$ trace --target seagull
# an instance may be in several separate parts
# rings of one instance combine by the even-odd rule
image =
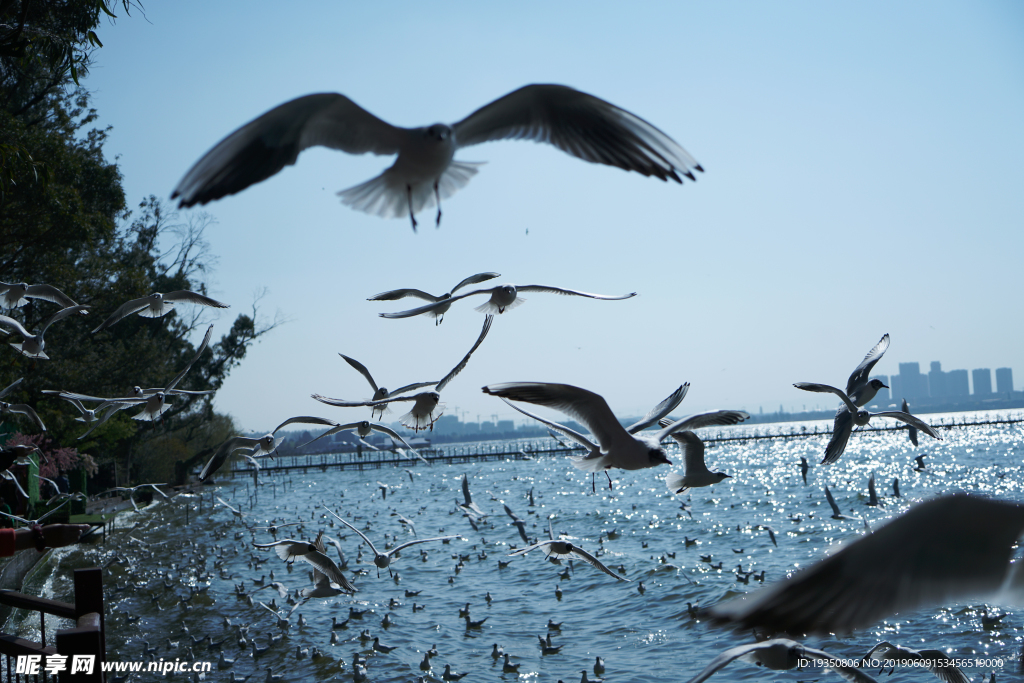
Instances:
[[[166,500],[170,500],[170,498],[158,487],[168,485],[165,483],[153,484],[144,484],[133,487],[115,487],[102,493],[121,492],[128,492],[128,497],[133,506],[134,510],[139,511],[134,499],[134,496],[138,489],[149,487],[150,488],[161,496]]]
[[[908,433],[909,439],[916,448],[918,445],[918,438],[917,429],[912,426],[908,426]],[[910,414],[909,405],[905,398],[902,401],[902,405],[901,410],[905,413]]]
[[[24,327],[18,320],[0,314],[0,325],[7,325],[23,337],[22,342],[9,344],[26,357],[44,360],[50,359],[44,351],[45,343],[44,334],[51,325],[73,314],[81,312],[87,312],[88,306],[74,305],[56,312],[40,324],[38,334],[33,334]]]
[[[274,548],[279,558],[288,562],[292,562],[296,559],[301,559],[313,566],[314,570],[318,571],[340,587],[347,593],[357,592],[356,588],[350,583],[341,570],[323,551],[322,536],[322,530],[313,543],[288,539],[266,544],[253,544],[254,547],[263,550]]]
[[[639,117],[604,100],[562,85],[534,84],[520,88],[488,104],[456,123],[414,128],[394,127],[373,115],[342,94],[326,93],[306,95],[277,106],[229,135],[203,156],[186,174],[171,194],[180,200],[180,208],[203,204],[242,190],[270,177],[297,160],[299,153],[312,146],[324,146],[353,154],[398,155],[393,165],[376,178],[338,193],[343,203],[357,210],[387,218],[408,215],[416,231],[415,213],[437,204],[436,225],[441,223],[440,203],[467,184],[480,164],[453,160],[457,149],[500,139],[527,139],[551,144],[578,158],[681,183],[680,175],[696,180],[691,170],[704,171],[694,158],[666,134]]]
[[[526,523],[511,510],[507,504],[504,504],[505,511],[512,520],[512,525],[516,526],[521,537],[525,543],[529,544],[530,542],[525,530]]]
[[[670,435],[679,443],[684,457],[684,474],[670,473],[666,476],[666,486],[677,495],[689,488],[710,486],[732,476],[722,472],[712,472],[707,469],[704,458],[705,448],[703,441],[692,431],[684,427]],[[697,425],[693,429],[702,426],[737,424],[749,418],[749,414],[742,411],[720,410],[688,417],[688,425]],[[669,426],[673,423],[667,419],[661,419],[658,425],[664,428]]]
[[[60,305],[64,309],[77,306],[76,302],[55,287],[46,284],[30,285],[26,283],[10,283],[0,282],[0,308],[12,310],[26,305],[29,298],[33,298],[43,300]]]
[[[471,275],[460,282],[448,292],[437,297],[421,290],[408,288],[388,291],[381,293],[369,298],[368,301],[392,301],[411,296],[433,303],[448,302],[448,304],[439,306],[429,312],[435,319],[435,325],[439,325],[443,320],[443,316],[450,306],[450,301],[455,292],[465,286],[476,284],[499,277],[499,273],[488,272]],[[369,373],[364,373],[367,377]]]
[[[456,505],[468,515],[472,519],[479,519],[487,516],[472,499],[468,478],[468,475],[464,474],[462,482],[462,488],[464,503],[459,503],[456,498]]]
[[[589,453],[585,456],[569,458],[575,467],[593,473],[614,468],[636,470],[671,463],[659,442],[679,429],[686,429],[685,420],[673,423],[650,437],[639,437],[634,435],[663,418],[681,402],[688,390],[688,383],[681,386],[637,423],[625,429],[617,420],[603,397],[595,393],[571,385],[528,382],[516,382],[484,386],[482,392],[503,398],[537,404],[558,410],[586,426],[598,443],[571,429],[542,418],[505,400],[508,405],[582,445]]]
[[[33,408],[27,404],[13,404],[0,400],[0,412],[0,416],[8,416],[14,414],[24,415],[34,422],[39,425],[41,431],[47,431],[45,426]],[[0,399],[2,399],[6,396],[23,381],[24,378],[20,378],[3,389],[0,393]],[[32,447],[32,450],[38,450],[37,447]],[[7,469],[5,466],[0,469]]]
[[[383,387],[378,387],[372,376],[366,367],[361,363],[349,357],[339,353],[340,356],[352,367],[365,377],[375,392],[371,400],[376,401],[399,395],[413,390],[436,385],[439,382],[422,382],[406,385],[392,392]],[[372,418],[379,410],[380,414],[376,419],[380,419],[389,410],[386,404],[382,406],[375,406],[371,414]]]
[[[15,414],[24,415],[39,426],[40,430],[45,432],[46,428],[44,424],[32,407],[27,404],[11,404],[0,400],[0,416],[9,416]]]
[[[330,398],[317,394],[311,395],[315,399],[325,404],[344,407],[377,406],[399,401],[414,401],[412,409],[400,418],[400,423],[416,431],[433,427],[434,423],[443,413],[446,404],[440,403],[440,393],[448,383],[464,369],[472,355],[487,335],[493,321],[493,315],[487,315],[481,332],[475,343],[459,364],[438,383],[433,391],[420,393],[410,396],[393,397],[381,400],[356,402]]]
[[[154,421],[171,407],[166,402],[167,397],[175,394],[194,395],[211,394],[214,390],[196,391],[188,391],[174,389],[185,376],[206,349],[212,336],[213,324],[208,329],[201,344],[193,357],[185,368],[177,374],[165,388],[146,389],[136,386],[133,391],[133,395],[128,397],[108,399],[62,391],[44,390],[43,393],[54,395],[67,399],[75,398],[81,401],[98,401],[102,403],[94,410],[99,410],[110,404],[139,405],[144,404],[143,410],[132,418],[139,421]]]
[[[38,446],[30,445],[22,445],[8,445],[0,450],[0,471],[6,471],[16,462],[21,461],[28,463],[28,456],[34,452],[41,452]]]
[[[855,667],[841,665],[839,660],[825,651],[807,647],[795,641],[778,638],[731,648],[720,654],[699,674],[687,683],[701,683],[736,659],[742,659],[771,670],[787,670],[796,668],[801,665],[801,660],[828,662],[833,670],[843,678],[854,683],[875,683],[875,679],[863,673]]]
[[[827,500],[833,512],[831,519],[840,520],[864,521],[862,518],[852,517],[842,514],[842,513],[828,487],[829,486],[825,486],[825,492]]]
[[[81,401],[77,398],[64,394],[56,394],[61,398],[65,399],[77,408],[82,414],[74,420],[91,425],[85,433],[78,437],[79,440],[83,439],[111,418],[113,414],[123,409],[127,408],[131,404],[116,403],[108,404],[102,414],[98,415],[100,411],[98,406],[95,410],[85,408]]]
[[[679,443],[684,456],[685,469],[683,475],[671,471],[665,478],[666,484],[669,490],[676,494],[680,494],[690,488],[709,486],[718,483],[732,476],[722,472],[712,472],[706,467],[704,458],[705,450],[703,441],[692,431],[682,431],[671,434]]]
[[[451,682],[453,681],[457,681],[466,676],[469,672],[458,674],[451,672],[450,664],[446,664],[442,677],[443,680]]]
[[[332,582],[331,578],[317,568],[314,568],[312,580],[313,588],[305,588],[301,590],[302,597],[307,599],[333,597],[343,593],[350,594],[356,592],[355,588],[348,580],[344,583]],[[323,541],[323,532],[321,531],[313,543],[318,553],[326,558],[326,548]],[[332,629],[340,627],[336,620],[332,624]],[[339,567],[338,572],[342,573]]]
[[[886,411],[874,413],[859,408],[847,394],[840,389],[828,385],[802,382],[793,384],[796,388],[811,392],[836,394],[843,400],[851,416],[851,421],[848,427],[851,434],[854,426],[868,426],[871,417],[890,417],[901,421],[924,432],[933,438],[941,440],[941,436],[929,425],[913,415],[900,411]],[[833,441],[837,438],[834,432]],[[848,441],[849,433],[846,438]]]
[[[893,667],[894,665],[926,669],[945,683],[971,683],[959,668],[955,666],[948,656],[940,650],[933,649],[917,650],[895,645],[888,642],[881,642],[874,646],[864,657],[863,666]]]
[[[612,571],[591,554],[570,542],[563,540],[546,540],[508,554],[508,557],[522,555],[539,548],[545,548],[549,555],[561,559],[577,556],[598,569],[620,581],[632,581],[618,575]]]
[[[543,292],[584,297],[603,300],[622,300],[636,296],[636,292],[621,296],[593,294],[580,291],[544,285],[523,285],[506,284],[495,287],[477,290],[405,311],[394,313],[380,313],[381,318],[406,318],[428,313],[436,315],[438,310],[447,311],[451,304],[458,300],[478,294],[485,294],[489,296],[488,301],[474,309],[489,314],[501,314],[516,307],[526,301],[518,296],[519,292]]]
[[[37,525],[44,520],[59,510],[71,500],[69,499],[59,504],[59,505],[48,511],[40,517],[34,520],[27,520],[11,514],[0,512],[1,515],[20,522],[26,526],[30,526]]]
[[[124,318],[134,313],[138,313],[141,317],[154,318],[162,317],[170,312],[176,302],[191,303],[216,308],[228,308],[228,305],[197,293],[185,290],[180,290],[166,293],[155,292],[147,296],[129,301],[121,306],[97,327],[92,332],[93,334],[110,327]]]
[[[870,402],[881,388],[888,388],[880,379],[869,380],[870,373],[887,349],[890,343],[889,335],[885,334],[880,340],[867,354],[848,379],[846,393],[856,406],[862,406]],[[857,413],[856,409],[851,411],[847,405],[843,405],[836,411],[832,436],[827,446],[822,464],[829,464],[839,459],[844,451],[854,426],[853,416]]]
[[[236,436],[230,438],[221,445],[204,467],[199,476],[200,481],[204,481],[214,474],[226,461],[233,452],[242,449],[253,449],[247,454],[253,458],[260,455],[269,455],[275,451],[283,441],[283,438],[275,438],[273,434],[267,434],[259,438]]]
[[[713,606],[709,611],[710,618],[742,628],[767,628],[777,632],[817,634],[844,633],[869,626],[893,614],[978,598],[989,598],[998,604],[1024,604],[1024,578],[1017,565],[1010,562],[1018,538],[1024,533],[1024,505],[960,493],[937,498],[914,507],[900,517],[786,579],[739,598]]]
[[[392,556],[397,554],[401,550],[409,546],[422,543],[460,538],[458,535],[454,535],[424,539],[418,539],[406,542],[392,548],[383,553],[379,552],[372,543],[362,532],[328,508],[324,505],[323,507],[341,522],[357,533],[370,548],[375,556],[373,561],[378,570],[378,578],[380,568],[387,568],[393,577],[393,573],[390,568]]]
[[[342,431],[355,430],[359,436],[361,441],[373,431],[379,432],[387,435],[394,441],[402,444],[405,449],[412,452],[420,460],[429,465],[429,461],[424,458],[400,435],[389,427],[364,421],[342,424],[329,419],[310,416],[298,416],[287,419],[272,432],[275,433],[287,425],[296,423],[311,424],[318,424],[332,427],[330,429],[300,447],[301,448],[309,445],[320,439]]]

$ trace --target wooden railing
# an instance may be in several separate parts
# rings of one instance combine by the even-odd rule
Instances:
[[[105,679],[101,664],[105,661],[105,631],[102,576],[100,568],[74,570],[74,604],[27,595],[13,590],[0,590],[0,604],[14,608],[40,612],[40,642],[33,642],[16,636],[0,634],[0,682],[57,680],[61,683],[103,683]],[[48,614],[75,621],[76,627],[56,631],[56,647],[46,645],[45,616]],[[27,675],[17,672],[17,656],[38,656],[38,674]],[[74,655],[93,656],[91,674],[83,671],[71,674]],[[47,657],[64,656],[62,671],[57,677],[46,672]]]

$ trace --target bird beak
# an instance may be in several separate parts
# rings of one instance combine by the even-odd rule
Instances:
[[[726,478],[732,478],[731,475],[725,474],[723,472],[723,477]]]
[[[886,388],[890,388],[887,384],[886,386],[883,382],[882,387]]]

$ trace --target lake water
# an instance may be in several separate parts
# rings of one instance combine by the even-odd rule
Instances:
[[[721,484],[682,496],[672,496],[663,483],[668,467],[631,472],[613,471],[614,491],[599,474],[595,494],[589,475],[574,469],[564,457],[467,465],[393,469],[284,475],[264,479],[256,503],[251,482],[230,479],[200,496],[184,497],[124,515],[106,545],[87,545],[54,552],[55,572],[41,572],[26,591],[69,596],[69,569],[106,563],[117,554],[128,562],[106,568],[108,659],[142,660],[145,638],[163,659],[189,658],[190,636],[220,639],[236,674],[264,681],[266,666],[289,681],[352,680],[352,653],[367,655],[369,681],[415,681],[421,674],[439,681],[446,662],[469,681],[576,681],[602,655],[608,681],[656,682],[689,680],[722,650],[753,638],[691,619],[686,602],[707,606],[760,586],[739,584],[733,569],[766,573],[766,584],[819,559],[829,548],[865,534],[862,523],[831,520],[822,487],[828,485],[845,514],[866,517],[875,529],[916,502],[945,492],[964,491],[1021,501],[1023,429],[1020,424],[944,429],[942,442],[923,436],[915,449],[904,432],[855,433],[844,456],[831,467],[818,466],[827,437],[729,443],[707,448],[708,466],[733,475]],[[258,659],[236,645],[238,629],[222,621],[250,625],[249,638],[263,648],[280,631],[271,612],[237,597],[233,586],[271,573],[293,591],[308,586],[307,564],[297,561],[291,571],[271,552],[254,551],[246,526],[223,507],[211,505],[214,494],[245,510],[245,524],[304,521],[304,530],[284,529],[277,538],[312,538],[320,528],[340,539],[359,590],[356,596],[311,600],[293,613],[286,635]],[[916,648],[937,648],[959,658],[1001,659],[1004,664],[965,671],[975,681],[995,670],[998,680],[1020,680],[1015,668],[1023,634],[1021,614],[1011,609],[997,629],[981,627],[982,604],[959,604],[897,616],[847,638],[814,638],[804,641],[840,657],[860,657],[882,639]],[[503,502],[527,522],[530,538],[546,539],[549,517],[556,533],[568,533],[610,567],[622,567],[629,582],[620,582],[579,561],[567,580],[539,551],[507,559],[511,547],[525,545],[501,507]],[[324,517],[321,501],[359,527],[377,544],[414,538],[390,513],[395,510],[413,520],[420,537],[461,533],[466,540],[413,546],[394,562],[398,583],[384,571],[379,578],[368,549],[357,564],[359,537]],[[789,681],[840,680],[822,669],[775,673],[735,661],[712,681]],[[489,515],[476,532],[457,509],[463,473],[468,475],[475,502]],[[347,618],[350,607],[369,610],[361,621],[352,620],[331,645],[331,617]],[[489,655],[495,642],[520,665],[519,674],[505,674]],[[546,635],[548,619],[563,623],[551,636],[560,653],[543,656],[536,637]],[[377,654],[358,637],[363,629],[396,650]],[[883,507],[867,507],[867,481],[874,473]],[[929,680],[925,670],[896,671],[887,681]],[[481,628],[468,630],[458,610],[468,602],[473,620],[488,618]],[[201,644],[191,649],[196,659],[216,662],[218,655]],[[430,673],[418,668],[425,650],[438,648]],[[326,658],[296,657],[296,649],[316,646]],[[34,619],[7,626],[33,638]],[[798,471],[801,455],[813,464],[805,486]],[[756,527],[762,523],[777,529],[778,548]],[[926,452],[927,472],[914,472],[912,457]],[[227,680],[231,671],[214,666],[206,680]],[[272,588],[255,594],[256,600],[283,602]],[[899,477],[902,498],[892,497],[892,479]],[[158,680],[160,676],[145,672],[133,680]],[[270,561],[257,568],[250,561],[253,555]],[[258,541],[273,541],[268,532],[256,532]],[[710,554],[720,570],[699,559]],[[302,629],[295,624],[300,613],[309,623]],[[468,557],[456,573],[457,554]],[[390,487],[385,501],[377,482]],[[928,415],[933,425],[948,416]]]

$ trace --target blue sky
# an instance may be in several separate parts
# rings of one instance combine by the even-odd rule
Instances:
[[[375,293],[403,286],[443,292],[467,275],[487,270],[503,273],[498,282],[553,285],[609,294],[640,292],[629,301],[604,302],[537,294],[499,319],[467,368],[444,392],[444,401],[469,419],[512,418],[513,411],[478,390],[484,384],[516,380],[566,382],[602,393],[619,415],[643,413],[685,380],[693,385],[681,410],[832,405],[791,387],[794,380],[840,384],[883,332],[893,341],[877,372],[895,373],[899,362],[941,360],[945,369],[1011,366],[1018,389],[1024,378],[1024,306],[1021,302],[1024,200],[1024,5],[1012,2],[844,3],[599,3],[214,3],[155,3],[99,31],[104,45],[86,82],[103,125],[113,126],[106,152],[121,165],[130,205],[153,193],[165,199],[191,165],[228,133],[279,103],[312,92],[341,92],[389,123],[405,126],[457,121],[478,107],[529,82],[563,83],[602,97],[650,121],[685,147],[707,170],[695,183],[671,184],[574,159],[550,147],[526,142],[498,142],[461,150],[457,159],[488,162],[468,186],[446,202],[439,231],[426,212],[417,235],[406,220],[384,220],[343,207],[334,193],[375,176],[393,159],[313,149],[270,180],[203,208],[218,220],[207,234],[218,260],[210,292],[234,307],[218,320],[220,334],[265,286],[264,310],[291,320],[256,346],[218,394],[216,405],[248,429],[269,429],[291,415],[312,414],[348,421],[364,414],[317,404],[309,393],[355,399],[369,397],[369,386],[337,356],[339,351],[363,361],[385,387],[441,378],[473,344],[483,319],[469,304],[452,309],[437,329],[427,317],[385,321],[377,313],[407,306],[365,301]]]

